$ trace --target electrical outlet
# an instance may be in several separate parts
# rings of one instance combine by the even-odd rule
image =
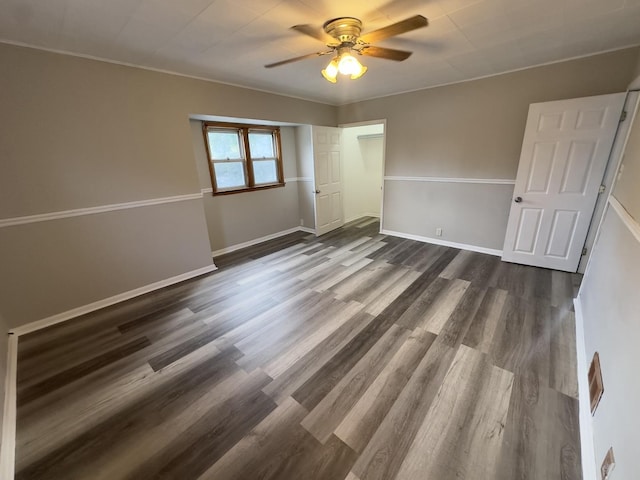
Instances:
[[[304,219],[301,218],[300,221],[300,226],[304,226]]]
[[[615,465],[615,459],[613,451],[613,446],[608,451],[602,464],[601,469],[602,480],[611,480],[611,473],[614,469]]]
[[[441,237],[442,235],[442,228],[436,228],[436,236]]]

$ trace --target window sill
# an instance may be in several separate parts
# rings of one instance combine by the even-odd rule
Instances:
[[[231,190],[213,191],[212,194],[214,196],[235,194],[256,191],[262,190],[266,190],[274,188],[284,187],[286,183],[282,183],[257,186]]]

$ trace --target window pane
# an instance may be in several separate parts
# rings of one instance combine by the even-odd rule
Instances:
[[[242,159],[238,131],[214,131],[208,131],[208,139],[210,147],[212,159],[222,160],[227,159]]]
[[[254,178],[256,184],[277,183],[278,181],[276,164],[276,160],[263,160],[259,161],[253,161]]]
[[[273,134],[270,132],[249,132],[249,140],[251,157],[255,159],[258,158],[275,158],[275,152],[273,138]]]
[[[214,163],[214,168],[216,180],[217,188],[222,189],[236,187],[242,187],[246,186],[244,170],[244,164],[241,162],[223,162],[219,163]]]

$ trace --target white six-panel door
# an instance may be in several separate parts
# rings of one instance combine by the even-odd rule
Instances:
[[[503,251],[503,260],[511,262],[573,272],[577,269],[624,102],[625,93],[607,95],[533,104],[530,105]]]
[[[313,126],[314,177],[315,187],[315,213],[316,235],[321,235],[342,226],[344,222],[343,215],[343,208],[341,150],[341,129],[339,128]]]

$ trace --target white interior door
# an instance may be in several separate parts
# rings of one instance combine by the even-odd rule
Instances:
[[[583,247],[625,99],[625,93],[607,95],[533,104],[530,105],[503,251],[503,260],[511,262],[573,272],[577,270]]]
[[[316,235],[322,235],[343,225],[343,207],[341,141],[341,128],[312,126],[313,140],[315,196],[315,213]]]

